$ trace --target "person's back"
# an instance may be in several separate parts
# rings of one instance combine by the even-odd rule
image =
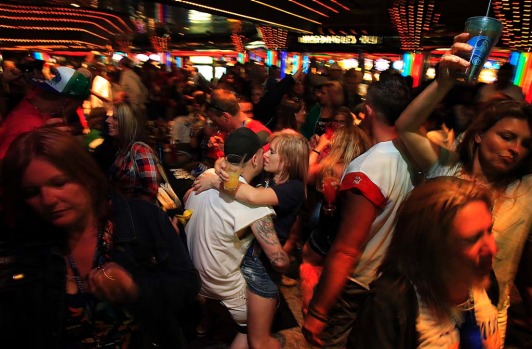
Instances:
[[[364,302],[369,289],[369,285],[376,277],[376,270],[381,262],[391,238],[395,216],[402,200],[412,190],[414,183],[414,171],[408,161],[404,146],[396,139],[398,135],[393,125],[396,119],[409,102],[409,93],[405,86],[398,80],[375,82],[368,91],[368,116],[373,138],[377,142],[374,146],[351,162],[345,171],[340,188],[339,212],[341,216],[337,235],[328,256],[321,278],[305,319],[304,333],[309,341],[329,347],[340,347],[344,345],[359,306]]]
[[[231,297],[245,289],[245,282],[240,271],[240,264],[253,238],[249,227],[256,220],[275,213],[269,206],[253,206],[242,203],[224,194],[214,190],[209,190],[198,194],[191,194],[186,203],[186,208],[194,212],[186,227],[188,245],[193,261],[201,276],[203,282],[201,294],[210,298],[223,300]]]

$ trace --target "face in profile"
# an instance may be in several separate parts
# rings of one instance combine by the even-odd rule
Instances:
[[[116,115],[115,116],[114,114],[107,117],[106,122],[108,124],[109,132],[109,136],[114,137],[112,138],[117,138],[119,135],[118,119]]]
[[[264,170],[269,173],[276,174],[281,172],[283,164],[282,164],[280,156],[278,152],[278,141],[274,139],[270,144],[270,148],[264,155]]]
[[[22,178],[21,191],[26,204],[40,217],[57,227],[68,229],[74,228],[81,225],[86,222],[91,211],[91,198],[88,190],[49,162],[38,158],[31,161]]]
[[[494,174],[502,174],[507,173],[515,169],[529,155],[531,144],[531,132],[527,120],[507,117],[500,120],[484,133],[475,135],[475,142],[479,144],[478,155],[481,166]]]
[[[466,282],[479,287],[486,287],[489,283],[489,276],[492,269],[492,263],[497,250],[496,244],[492,232],[493,221],[491,212],[483,201],[472,201],[458,210],[451,225],[451,231],[449,237],[450,247],[449,270],[449,275],[459,281]]]

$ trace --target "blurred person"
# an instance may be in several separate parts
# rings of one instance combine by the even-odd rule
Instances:
[[[335,62],[327,68],[327,77],[332,81],[339,81],[341,84],[343,80],[343,70],[337,62]]]
[[[105,112],[112,111],[113,107],[113,100],[114,100],[112,83],[107,76],[107,69],[105,65],[101,64],[96,64],[95,67],[96,73],[93,79],[91,88],[90,105],[91,112],[96,109],[95,113],[101,113],[101,109],[105,109]]]
[[[484,106],[464,133],[462,140],[455,151],[450,151],[429,141],[421,127],[438,104],[455,85],[455,79],[451,72],[465,69],[469,63],[456,55],[472,48],[466,42],[468,34],[464,33],[455,37],[455,41],[449,53],[441,57],[438,78],[425,89],[408,107],[397,121],[397,125],[400,135],[412,158],[427,178],[442,176],[454,176],[482,183],[490,187],[494,195],[494,208],[493,213],[495,220],[493,228],[495,240],[499,248],[493,265],[500,289],[499,310],[499,332],[503,340],[506,332],[507,310],[509,303],[509,296],[522,254],[524,244],[529,235],[532,224],[532,195],[531,154],[532,106],[513,100],[494,101]]]
[[[476,183],[452,177],[439,177],[428,181],[416,187],[402,204],[398,214],[393,236],[383,261],[377,272],[382,275],[371,285],[370,296],[359,312],[346,348],[476,348],[501,349],[501,340],[497,327],[497,296],[488,292],[493,261],[497,250],[492,230],[493,218],[491,213],[492,201],[489,189]]]
[[[203,126],[205,122],[205,117],[203,116],[207,100],[204,91],[194,91],[191,97],[190,104],[190,112],[186,115],[181,115],[174,118],[171,131],[171,136],[178,150],[190,153],[191,157],[193,154],[193,149],[198,147],[197,140],[194,147],[192,143],[194,142],[193,138],[197,137],[201,134]]]
[[[299,132],[302,126],[305,122],[307,113],[306,106],[304,100],[297,97],[293,97],[290,99],[284,98],[281,102],[276,111],[277,117],[276,116],[277,123],[273,130],[277,131],[289,128]]]
[[[6,205],[14,232],[10,239],[12,255],[2,255],[11,262],[2,265],[13,275],[23,271],[21,278],[3,282],[0,288],[0,334],[4,346],[27,348],[91,348],[97,347],[146,348],[156,346],[162,348],[177,348],[185,345],[177,317],[182,307],[193,300],[199,290],[200,282],[180,233],[173,226],[165,213],[153,205],[141,200],[129,201],[109,190],[108,183],[86,150],[71,135],[52,128],[39,128],[21,135],[12,143],[2,165],[2,182]],[[6,251],[6,245],[2,245],[2,254]]]
[[[6,112],[9,113],[24,97],[26,93],[28,86],[27,80],[26,80],[22,71],[16,67],[15,62],[10,60],[5,60],[3,63],[3,74],[0,76],[2,84],[2,88],[7,100]]]
[[[143,115],[146,111],[146,104],[148,101],[149,92],[147,88],[144,84],[141,78],[134,70],[134,63],[128,57],[123,57],[119,62],[118,66],[121,69],[121,73],[119,83],[122,89],[128,97],[130,102],[134,104],[139,111],[141,111],[138,116],[140,117],[141,124],[138,126],[144,127],[143,123],[147,117]]]
[[[265,256],[274,270],[283,271],[288,267],[289,259],[278,239],[271,218],[275,213],[271,207],[264,205],[249,205],[236,200],[224,192],[220,193],[214,190],[207,190],[200,193],[191,193],[186,200],[186,208],[195,212],[186,226],[187,241],[192,259],[201,276],[202,284],[200,295],[222,305],[228,310],[238,327],[238,333],[232,343],[230,348],[281,348],[280,343],[270,335],[271,325],[277,304],[278,290],[267,281],[269,277],[264,269],[254,275],[253,283],[246,284],[246,278],[244,274],[249,273],[250,264],[259,264],[258,255]],[[224,150],[228,154],[241,155],[244,159],[244,166],[240,176],[241,185],[248,183],[256,176],[262,172],[263,164],[263,149],[259,137],[249,129],[239,128],[228,135]],[[201,176],[205,176],[214,170],[208,170]]]
[[[362,80],[362,72],[356,71],[354,68],[347,70],[343,77],[343,85],[345,97],[345,106],[352,110],[358,105],[362,102],[362,97],[358,94],[359,89],[359,85]]]
[[[4,157],[10,144],[19,134],[44,126],[60,126],[69,131],[72,125],[79,124],[77,110],[90,93],[90,77],[68,67],[51,68],[52,79],[47,79],[41,76],[33,76],[31,80],[36,90],[28,92],[26,96],[12,111],[5,119],[3,127],[0,131],[0,161]]]
[[[139,124],[139,118],[137,114],[141,112],[137,109],[136,105],[128,101],[125,101],[114,106],[113,114],[107,117],[106,121],[109,128],[109,136],[115,139],[118,148],[113,165],[111,166],[109,175],[111,184],[116,189],[129,198],[139,198],[155,203],[159,185],[158,170],[156,165],[159,161],[153,149],[144,142],[144,137],[143,129]]]
[[[254,119],[259,121],[269,128],[274,128],[277,122],[276,115],[276,109],[280,104],[284,96],[292,90],[294,86],[304,78],[305,75],[300,68],[294,75],[287,74],[284,78],[269,88],[256,102],[252,99],[253,105]],[[255,92],[259,92],[256,89]],[[259,96],[255,96],[256,99]]]
[[[489,101],[493,95],[498,93],[502,93],[510,97],[515,100],[520,102],[524,102],[524,95],[521,87],[514,85],[513,81],[515,69],[514,65],[509,63],[505,63],[501,65],[497,73],[497,79],[491,84],[486,84],[481,87],[478,92],[478,103],[485,103]]]
[[[398,138],[398,133],[394,125],[395,121],[409,102],[409,91],[398,77],[372,83],[368,89],[366,104],[368,121],[374,146],[353,160],[347,167],[341,180],[337,202],[339,226],[333,243],[325,260],[323,270],[304,320],[303,333],[310,344],[334,348],[340,348],[344,346],[353,322],[356,318],[356,313],[365,300],[369,291],[369,284],[377,278],[375,272],[381,262],[388,244],[392,236],[394,219],[401,201],[413,189],[416,172],[406,156],[406,150]]]
[[[305,123],[302,127],[301,132],[306,138],[310,140],[312,136],[316,135],[320,136],[325,133],[326,126],[332,117],[335,109],[344,105],[344,97],[342,85],[337,81],[330,81],[327,77],[321,76],[314,76],[313,86],[315,90],[317,101],[315,105],[309,108],[307,118]]]
[[[334,177],[338,179],[338,185],[345,170],[351,161],[368,150],[371,146],[371,142],[368,136],[359,128],[355,126],[351,127],[337,127],[330,140],[323,134],[316,147],[310,152],[309,163],[309,174],[307,178],[307,183],[322,190],[324,177]],[[302,257],[303,261],[300,267],[302,302],[303,313],[306,314],[310,300],[321,273],[323,262],[334,240],[339,223],[338,210],[326,213],[321,211],[321,203],[318,204],[319,218],[302,251]],[[330,147],[328,153],[321,158],[321,154],[326,147]]]

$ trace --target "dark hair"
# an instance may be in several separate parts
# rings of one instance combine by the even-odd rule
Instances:
[[[371,83],[367,90],[366,102],[372,109],[390,125],[394,125],[402,112],[410,102],[410,91],[404,82],[403,78],[397,74],[393,74],[383,79],[381,73],[381,80]]]
[[[440,318],[447,316],[450,308],[448,307],[445,283],[443,276],[448,266],[448,255],[455,247],[449,245],[448,238],[452,228],[453,221],[458,211],[470,202],[483,201],[491,211],[492,205],[492,199],[488,188],[477,183],[460,179],[455,177],[438,177],[427,181],[417,186],[402,203],[397,214],[395,229],[383,262],[379,268],[382,273],[399,274],[404,276],[414,285],[421,299],[436,316]]]
[[[108,199],[109,189],[107,180],[97,164],[76,138],[64,132],[51,128],[38,128],[33,131],[21,134],[14,140],[7,152],[2,164],[2,183],[5,197],[16,215],[21,216],[29,213],[21,195],[20,190],[25,171],[33,160],[38,158],[47,161],[70,177],[74,181],[86,188],[90,195],[96,216],[101,220],[105,218],[108,211]]]
[[[532,106],[528,104],[512,100],[496,100],[486,106],[480,114],[471,124],[465,132],[462,142],[458,145],[457,149],[459,160],[462,165],[465,172],[472,173],[475,155],[478,150],[479,145],[475,140],[475,136],[485,133],[498,122],[507,117],[526,120],[532,131]],[[509,173],[503,173],[494,185],[498,187],[505,187],[512,182],[523,177],[523,176],[531,173],[532,151],[529,150],[528,156],[524,158],[518,166]]]
[[[295,114],[299,112],[305,105],[303,100],[297,97],[291,98],[283,98],[276,110],[276,118],[277,122],[275,126],[275,130],[280,130],[288,128],[296,130],[298,129]]]

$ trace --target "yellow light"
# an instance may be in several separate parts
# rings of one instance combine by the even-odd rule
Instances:
[[[190,1],[182,0],[174,0],[177,2],[206,9],[216,11],[234,16],[237,16],[255,21],[263,22],[277,26],[286,28],[294,30],[299,32],[311,34],[313,32],[299,28],[289,26],[274,22],[242,14],[213,7],[195,3]]]
[[[272,8],[278,11],[286,13],[291,15],[305,20],[316,24],[321,25],[322,23],[308,18],[303,16],[299,15],[293,13],[279,8],[262,2],[257,0],[251,0],[251,1],[259,4],[265,6]]]

